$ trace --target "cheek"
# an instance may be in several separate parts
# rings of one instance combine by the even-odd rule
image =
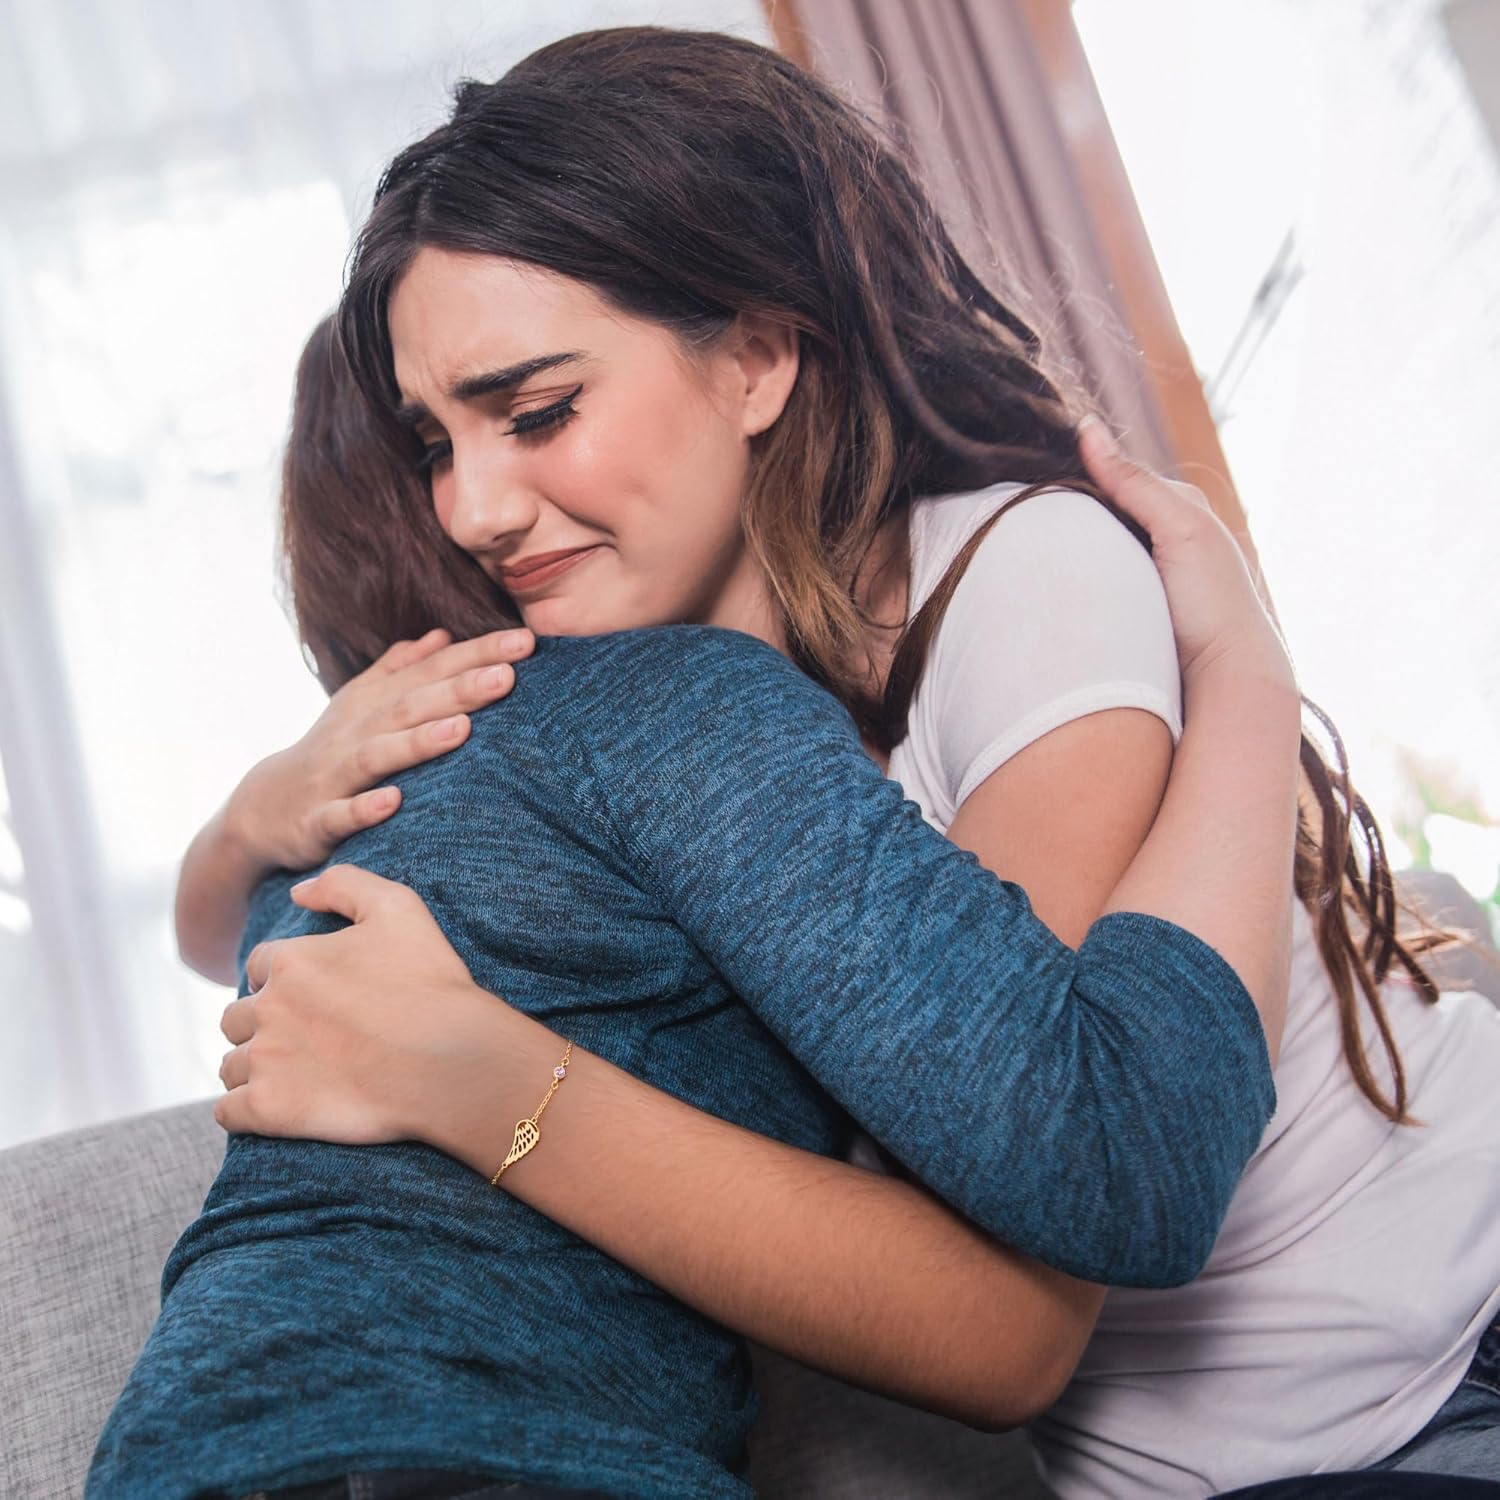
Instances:
[[[657,393],[644,383],[611,413],[607,440],[603,428],[597,430],[585,467],[597,480],[595,495],[614,495],[631,517],[640,517],[655,540],[672,550],[691,539],[701,546],[706,536],[736,522],[748,463],[748,448],[696,390],[679,388]]]

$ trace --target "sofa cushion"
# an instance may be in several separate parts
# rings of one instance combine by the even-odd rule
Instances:
[[[755,1372],[762,1413],[751,1436],[751,1475],[759,1500],[976,1500],[1042,1500],[1049,1494],[1035,1471],[1028,1447],[1021,1433],[985,1434],[960,1424],[854,1388],[763,1349],[755,1349]]]

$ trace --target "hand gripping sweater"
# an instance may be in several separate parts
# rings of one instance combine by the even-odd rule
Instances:
[[[671,627],[541,644],[509,699],[477,715],[466,746],[404,775],[400,816],[347,841],[335,856],[414,887],[482,986],[644,1079],[724,1118],[815,1152],[842,1149],[850,1116],[954,1206],[1005,1241],[1095,1281],[1164,1286],[1195,1274],[1274,1105],[1269,1064],[1254,1008],[1234,972],[1204,943],[1168,922],[1129,913],[1101,918],[1075,953],[1033,916],[1025,895],[936,834],[866,756],[844,709],[769,647],[734,631]],[[362,1148],[237,1134],[200,1215],[183,1233],[163,1270],[161,1315],[99,1442],[86,1491],[91,1500],[160,1500],[299,1483],[356,1469],[438,1466],[634,1497],[744,1497],[743,1441],[754,1410],[739,1340],[451,1159],[415,1142]],[[256,893],[243,945],[342,925],[289,902],[290,873],[268,879]]]

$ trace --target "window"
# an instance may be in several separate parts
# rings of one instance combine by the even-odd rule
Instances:
[[[1356,779],[1393,839],[1393,863],[1430,862],[1453,872],[1479,900],[1495,902],[1500,873],[1500,618],[1494,603],[1500,532],[1492,482],[1500,441],[1500,167],[1434,0],[1307,6],[1284,0],[1155,0],[1127,7],[1077,0],[1074,14],[1184,334],[1220,423],[1222,439],[1306,691],[1332,714],[1347,742]]]

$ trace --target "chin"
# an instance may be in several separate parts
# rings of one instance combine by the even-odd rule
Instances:
[[[538,600],[522,611],[523,623],[539,637],[581,637],[607,633],[629,627],[608,618],[608,613],[600,609],[596,601],[588,603],[567,597]]]
[[[640,599],[601,597],[601,591],[580,590],[537,600],[521,610],[523,623],[538,636],[582,637],[652,627],[675,622],[683,618],[667,609],[650,607]]]

